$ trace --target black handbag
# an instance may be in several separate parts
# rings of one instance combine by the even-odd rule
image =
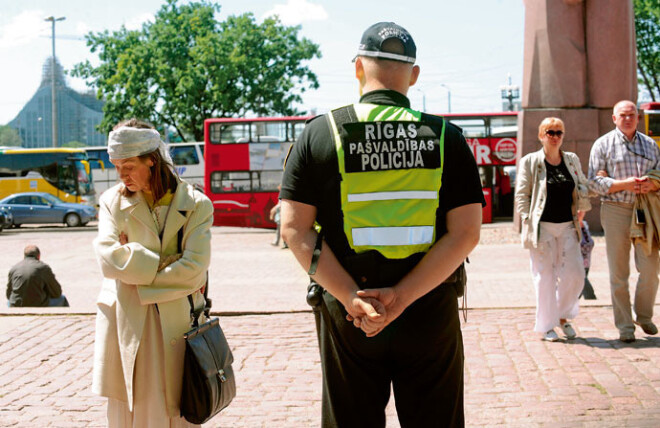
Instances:
[[[207,280],[204,287],[205,307],[195,310],[192,295],[188,296],[191,309],[192,329],[184,334],[186,344],[181,398],[180,404],[181,414],[189,423],[200,424],[205,423],[230,404],[236,393],[235,379],[232,367],[233,357],[230,347],[220,326],[218,318],[210,319],[211,299],[208,298],[208,271]],[[200,325],[198,320],[203,312],[208,321]],[[182,233],[179,233],[179,248]]]
[[[182,416],[189,422],[197,424],[205,423],[230,404],[236,393],[235,379],[232,367],[233,355],[219,323],[219,318],[213,318],[199,326],[199,318],[204,312],[208,320],[211,300],[207,299],[208,303],[206,307],[197,311],[192,310],[193,328],[183,336],[186,342],[181,400],[180,407]],[[192,308],[192,297],[188,296]],[[205,297],[208,292],[205,287]]]

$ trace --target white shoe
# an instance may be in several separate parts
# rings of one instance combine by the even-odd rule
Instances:
[[[567,322],[563,324],[562,323],[561,327],[563,331],[567,338],[568,339],[573,339],[576,337],[576,333],[574,329],[570,323]]]
[[[553,342],[560,340],[557,334],[554,330],[555,329],[551,329],[544,334],[543,340]]]

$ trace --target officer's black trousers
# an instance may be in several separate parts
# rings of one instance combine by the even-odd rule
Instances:
[[[399,420],[402,427],[464,427],[463,390],[463,375],[464,359],[456,292],[453,286],[443,284],[410,306],[404,313],[377,336],[369,338],[345,319],[346,310],[333,296],[325,291],[320,313],[319,340],[323,372],[323,398],[322,427],[385,427],[385,410],[392,386]]]

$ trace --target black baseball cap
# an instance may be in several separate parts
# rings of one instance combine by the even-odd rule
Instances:
[[[416,46],[412,37],[408,31],[402,27],[392,22],[379,22],[371,26],[363,33],[357,56],[362,56],[392,60],[414,64],[416,59]],[[402,43],[404,50],[403,54],[395,53],[384,51],[382,47],[383,43],[390,39],[397,39]]]

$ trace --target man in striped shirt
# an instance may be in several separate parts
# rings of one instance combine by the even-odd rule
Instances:
[[[653,335],[659,331],[652,321],[653,312],[658,286],[658,272],[660,264],[657,242],[651,255],[647,256],[639,244],[634,246],[635,264],[639,274],[635,294],[634,305],[636,320],[632,317],[628,280],[630,273],[630,227],[634,214],[633,206],[637,194],[643,194],[657,191],[660,186],[648,178],[647,173],[651,170],[660,168],[660,150],[652,139],[636,130],[639,118],[636,106],[633,102],[625,100],[617,103],[613,109],[613,122],[617,125],[615,129],[597,139],[591,150],[589,162],[589,179],[591,189],[600,195],[601,203],[601,222],[604,228],[615,325],[619,331],[621,341],[628,343],[635,341],[635,324],[640,325],[645,333]],[[643,222],[643,218],[636,217],[636,221]]]

